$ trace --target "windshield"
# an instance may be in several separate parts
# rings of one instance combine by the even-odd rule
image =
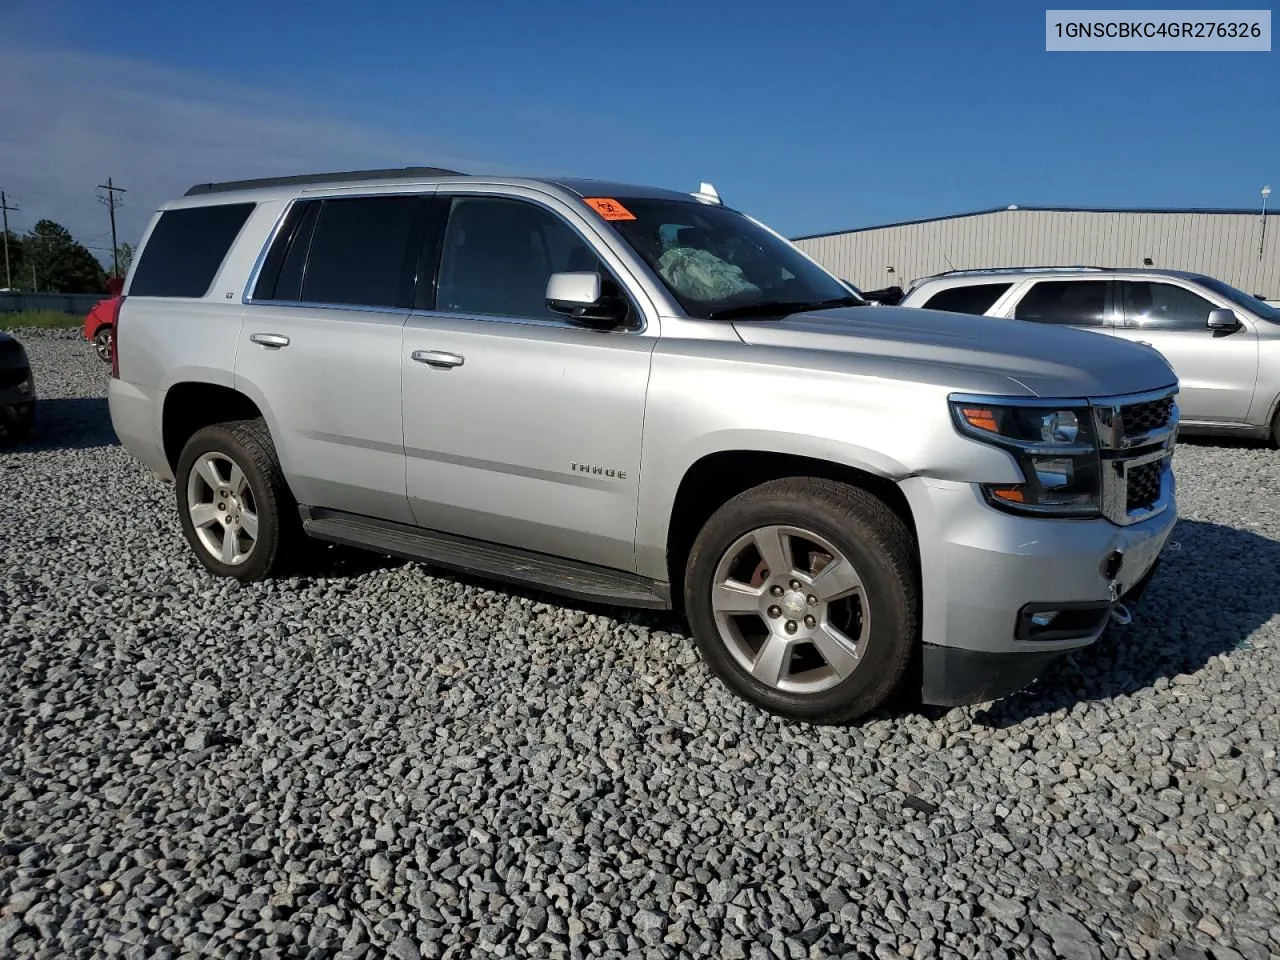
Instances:
[[[1258,316],[1271,322],[1280,323],[1280,309],[1215,278],[1202,276],[1197,279],[1200,284]]]
[[[863,303],[850,289],[802,255],[790,244],[736,211],[695,201],[620,197],[608,199],[611,206],[605,218],[646,262],[691,318],[708,319],[748,316],[758,307],[761,314],[798,311],[813,306],[859,305]],[[602,201],[588,201],[598,209]]]

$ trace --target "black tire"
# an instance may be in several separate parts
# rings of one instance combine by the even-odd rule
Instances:
[[[36,401],[31,401],[28,412],[24,415],[16,416],[11,420],[6,417],[0,423],[0,447],[12,447],[31,440],[35,432],[36,408]],[[5,416],[0,412],[0,417]]]
[[[297,506],[285,480],[265,421],[259,418],[213,425],[197,431],[187,442],[180,456],[175,476],[176,498],[183,532],[200,562],[214,574],[244,581],[262,580],[280,574],[293,564],[304,537]],[[244,474],[257,518],[257,535],[247,556],[240,563],[228,564],[214,556],[197,534],[192,518],[188,496],[192,471],[204,455],[221,454],[240,467]]]
[[[881,500],[859,488],[819,478],[798,477],[768,482],[733,498],[716,511],[698,534],[688,559],[684,588],[686,612],[702,659],[730,689],[755,706],[788,719],[824,724],[847,723],[889,704],[907,673],[919,644],[919,586],[914,539],[908,527]],[[800,527],[826,539],[853,564],[864,586],[870,619],[857,668],[833,686],[818,692],[795,693],[759,681],[735,657],[719,629],[711,600],[717,569],[729,550],[750,532],[775,525]]]
[[[95,351],[99,359],[107,363],[111,363],[111,352],[113,332],[113,327],[109,325],[104,325],[94,334],[92,341]]]
[[[1272,449],[1280,449],[1280,408],[1278,408],[1272,422],[1269,438],[1269,443]]]

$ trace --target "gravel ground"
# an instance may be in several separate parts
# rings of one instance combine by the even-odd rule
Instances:
[[[27,334],[46,417],[39,440],[0,459],[0,956],[474,957],[1090,957],[1264,958],[1280,954],[1280,718],[1280,453],[1239,445],[1182,444],[1178,453],[1182,517],[1177,543],[1134,621],[1031,691],[986,707],[884,717],[842,730],[785,725],[731,698],[699,663],[678,624],[662,616],[577,607],[352,552],[332,551],[314,576],[248,587],[212,579],[198,568],[180,535],[171,495],[116,445],[103,397],[107,370],[74,334]]]

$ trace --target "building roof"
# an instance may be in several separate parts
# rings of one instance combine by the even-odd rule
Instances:
[[[914,225],[1007,212],[1094,213],[1117,214],[1171,214],[1260,215],[1260,209],[1232,208],[1123,208],[1035,206],[1010,205],[1006,206],[952,214],[801,235],[791,238],[796,241],[843,235],[874,230]],[[1280,216],[1280,210],[1268,210],[1267,216]]]

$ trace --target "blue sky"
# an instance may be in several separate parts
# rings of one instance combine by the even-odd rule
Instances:
[[[132,240],[157,202],[199,180],[373,164],[446,163],[478,171],[568,174],[627,180],[691,190],[711,179],[726,199],[791,235],[1003,205],[1198,206],[1255,207],[1261,184],[1280,181],[1280,53],[1045,53],[1043,4],[787,2],[482,3],[225,0],[215,6],[156,0],[8,0],[0,52],[0,182],[23,208],[17,223],[52,214],[88,240],[101,244],[106,212],[93,201],[93,187],[109,175],[128,188],[121,237]]]

